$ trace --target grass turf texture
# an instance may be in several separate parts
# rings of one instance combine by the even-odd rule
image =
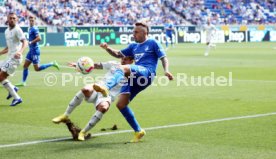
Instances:
[[[227,43],[218,45],[216,49],[210,51],[210,56],[204,58],[205,45],[199,44],[180,44],[166,52],[170,62],[170,69],[173,74],[184,73],[190,76],[208,76],[212,71],[217,76],[227,76],[230,71],[233,75],[233,86],[218,87],[196,86],[177,86],[177,81],[170,82],[169,86],[152,86],[138,95],[130,105],[142,127],[146,128],[158,126],[208,120],[231,117],[276,112],[276,56],[275,43]],[[147,131],[142,143],[132,144],[123,144],[133,138],[133,133],[125,133],[102,136],[98,136],[84,142],[76,142],[72,140],[61,141],[14,147],[0,148],[0,159],[17,158],[26,158],[30,159],[49,158],[149,158],[201,158],[250,159],[254,158],[263,159],[271,159],[276,157],[276,115],[252,118],[189,126]],[[83,86],[83,80],[69,82],[62,86],[61,79],[63,73],[70,73],[79,78],[87,77],[75,73],[73,69],[61,68],[61,72],[51,68],[41,72],[34,72],[31,66],[26,88],[22,87],[19,92],[23,99],[23,103],[15,107],[7,106],[12,102],[5,99],[7,93],[5,89],[0,88],[0,145],[13,144],[31,141],[70,137],[65,125],[56,125],[51,122],[52,118],[63,113],[68,103],[79,89]],[[115,60],[96,45],[96,47],[74,47],[70,48],[62,47],[41,47],[41,64],[54,60],[58,61],[61,65],[65,65],[67,61],[74,61],[83,56],[89,56],[95,61]],[[100,129],[111,127],[117,123],[119,130],[129,130],[130,128],[114,104],[103,118],[99,124],[91,130],[92,134],[101,133]],[[87,122],[95,111],[93,106],[84,102],[81,106],[77,107],[70,118],[80,127],[84,127]],[[44,84],[44,76],[52,71],[57,77],[58,81],[55,86],[49,87]],[[9,78],[13,84],[18,83],[22,76],[22,67],[17,70],[14,77]],[[99,76],[105,72],[96,70],[88,76]],[[158,77],[163,75],[162,67],[159,62]],[[113,46],[117,49],[125,46]],[[4,60],[5,56],[0,56],[0,60]]]

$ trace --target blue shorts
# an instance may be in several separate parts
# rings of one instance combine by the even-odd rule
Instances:
[[[146,88],[151,84],[154,79],[155,75],[155,73],[151,73],[146,67],[137,65],[130,65],[131,76],[128,80],[128,83],[123,86],[122,87],[120,93],[123,94],[130,94],[130,101],[140,92]]]
[[[27,53],[26,58],[26,60],[30,61],[34,64],[39,64],[40,62],[40,50],[31,50]]]

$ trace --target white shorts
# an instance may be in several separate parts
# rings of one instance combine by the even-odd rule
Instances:
[[[111,104],[111,97],[109,96],[105,97],[104,98],[102,94],[95,91],[94,90],[92,94],[89,98],[85,98],[85,102],[86,101],[89,103],[93,103],[95,107],[95,108],[102,102],[109,102],[107,103]]]
[[[10,75],[13,75],[17,67],[21,64],[22,60],[22,58],[18,59],[12,58],[8,58],[8,59],[2,62],[0,66],[1,71],[5,72]]]
[[[213,35],[207,35],[206,38],[206,42],[208,43],[212,43],[213,41]]]

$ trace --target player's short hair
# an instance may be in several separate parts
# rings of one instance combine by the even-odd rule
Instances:
[[[31,18],[36,19],[36,17],[31,15],[29,17],[30,20]]]
[[[15,12],[10,12],[9,11],[8,16],[12,15],[16,15],[17,16]]]
[[[143,22],[137,22],[136,21],[135,26],[141,26],[146,28],[147,32],[148,35],[149,33],[149,27],[147,23]]]

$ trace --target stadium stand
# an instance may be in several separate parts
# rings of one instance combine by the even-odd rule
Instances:
[[[276,1],[272,0],[178,0],[174,1],[170,0],[166,0],[165,4],[173,10],[195,25],[199,25],[203,22],[206,22],[207,18],[211,19],[213,24],[274,24],[276,21]]]
[[[184,23],[184,19],[180,16],[176,15],[174,12],[170,12],[168,8],[164,6],[162,2],[158,0],[130,0],[132,1],[124,0],[83,0],[72,1],[64,0],[34,0],[27,3],[27,8],[45,21],[51,25],[60,25],[64,26],[81,25],[131,25],[137,20],[146,20],[152,25],[161,24],[168,18],[172,19],[174,23],[179,24]]]
[[[26,0],[23,0],[22,3],[17,2],[19,1],[9,0],[0,0],[0,25],[5,25],[5,24],[7,20],[7,14],[11,12],[15,12],[18,15],[19,19],[19,25],[26,26],[28,25],[28,15],[33,15],[33,13],[32,13],[24,7],[24,4],[26,4]],[[39,25],[46,25],[46,23],[45,23],[39,19],[37,21],[38,26]]]
[[[51,26],[100,25],[131,25],[138,20],[144,20],[148,21],[150,25],[162,25],[168,17],[176,25],[182,24],[187,25],[191,24],[196,25],[200,25],[206,22],[209,17],[213,24],[276,24],[276,4],[275,0],[31,0],[33,1],[21,0],[16,1],[12,0],[0,0],[0,21],[3,26],[6,20],[6,14],[11,11],[15,12],[19,15],[19,25],[27,25],[27,18],[28,14],[34,14],[46,24]]]

